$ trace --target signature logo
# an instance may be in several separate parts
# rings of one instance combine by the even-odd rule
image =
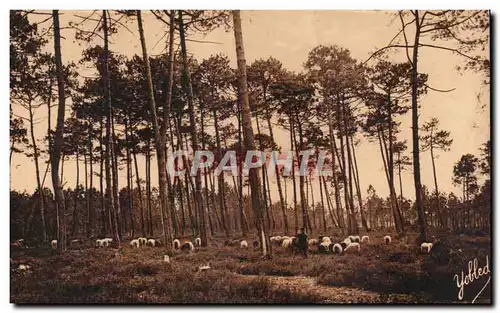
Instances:
[[[461,272],[461,277],[457,274],[454,275],[453,280],[456,281],[458,290],[458,299],[461,300],[463,299],[465,291],[465,287],[474,281],[484,276],[488,276],[488,279],[485,284],[479,292],[472,301],[473,304],[479,296],[484,290],[489,283],[491,279],[491,272],[489,268],[489,259],[486,255],[486,263],[484,267],[479,267],[477,258],[473,260],[468,262],[468,273]]]

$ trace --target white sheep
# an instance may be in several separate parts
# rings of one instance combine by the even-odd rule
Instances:
[[[384,241],[386,244],[390,244],[392,240],[390,236],[386,235],[385,237],[384,235]]]
[[[141,246],[144,245],[148,244],[147,243],[147,238],[141,237],[139,237],[138,240]]]
[[[170,259],[169,255],[166,255],[165,253],[164,258],[164,262],[169,263],[170,263]]]
[[[352,242],[354,242],[354,237],[356,236],[350,235],[349,234],[348,239]]]
[[[113,241],[113,239],[111,238],[105,238],[103,239],[102,240],[102,241],[104,245],[104,246],[108,247],[106,246],[110,246]]]
[[[282,245],[282,248],[286,249],[290,247],[292,242],[291,239],[287,239],[283,240],[283,241],[281,245]]]
[[[316,239],[309,239],[308,244],[310,246],[314,246],[318,245],[319,241]]]
[[[358,243],[360,243],[361,239],[360,240],[360,236],[352,236],[352,241]]]
[[[324,253],[328,252],[331,244],[331,242],[321,242],[318,246],[318,248],[319,252],[323,252]]]
[[[201,238],[199,237],[198,236],[195,240],[194,245],[199,247],[200,245],[201,247]]]
[[[156,242],[155,239],[150,239],[147,241],[147,245],[153,247],[155,247]]]
[[[360,244],[358,243],[354,242],[348,245],[347,246],[344,251],[346,253],[352,253],[357,252],[359,255],[360,251]]]
[[[322,238],[322,243],[330,243],[332,242],[330,237],[326,236]]]
[[[421,244],[420,249],[421,247],[421,252],[427,253],[431,253],[430,252],[433,246],[433,243],[429,243],[425,242]]]
[[[345,238],[343,242],[347,244],[345,245],[347,245],[353,242],[349,237],[347,238]]]
[[[281,241],[282,237],[280,236],[275,236],[275,238],[277,241]]]
[[[55,239],[51,241],[51,245],[52,249],[57,249],[58,241]]]
[[[180,241],[177,239],[176,238],[173,242],[173,248],[176,250],[180,249]]]
[[[140,243],[139,243],[138,239],[134,239],[130,241],[130,245],[133,246],[137,247],[138,248],[140,247]]]
[[[194,246],[192,242],[188,241],[184,242],[181,248],[183,251],[186,250],[190,251],[194,251]]]
[[[369,236],[365,235],[366,236],[362,236],[361,241],[361,243],[369,243]]]
[[[343,248],[341,244],[337,243],[336,242],[333,246],[333,252],[336,253],[341,254],[343,252]]]
[[[242,240],[240,243],[240,248],[248,248],[248,244],[246,240]]]
[[[24,264],[20,264],[18,268],[19,271],[26,271],[30,269],[31,267],[28,265]]]
[[[96,239],[95,246],[101,248],[99,247],[103,247],[104,245],[103,240],[101,239]]]

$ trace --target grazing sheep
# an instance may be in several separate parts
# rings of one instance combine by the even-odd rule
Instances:
[[[138,239],[134,239],[130,241],[130,245],[133,246],[137,247],[138,248],[140,247],[140,243],[139,243]]]
[[[194,246],[192,242],[188,241],[186,243],[185,241],[181,248],[182,251],[194,251]]]
[[[384,238],[384,242],[387,244],[390,244],[392,240],[390,236],[386,235]]]
[[[292,242],[290,239],[287,239],[283,240],[283,241],[281,245],[282,245],[282,248],[287,249],[291,246]]]
[[[360,243],[361,240],[359,236],[353,236],[353,240],[351,241],[358,243]]]
[[[248,244],[246,240],[244,240],[240,242],[240,248],[248,248]]]
[[[104,238],[106,239],[102,239],[102,241],[104,245],[104,246],[108,247],[106,246],[110,246],[113,241],[113,239],[109,238]]]
[[[430,252],[433,246],[433,243],[429,243],[425,242],[423,244],[422,242],[420,249],[421,247],[421,252],[427,253],[431,253]]]
[[[356,236],[350,235],[349,234],[348,239],[352,242],[354,242],[354,237]]]
[[[54,239],[54,240],[51,241],[51,245],[52,249],[57,249],[58,241]]]
[[[361,241],[361,243],[369,243],[369,236],[365,235],[366,236],[362,236]]]
[[[173,242],[173,248],[176,250],[180,249],[180,241],[177,239],[176,238]]]
[[[335,253],[340,254],[342,253],[344,249],[340,243],[335,243],[333,246],[332,252]]]
[[[95,246],[101,248],[99,247],[103,247],[104,246],[103,241],[102,239],[97,239],[95,243]]]
[[[199,272],[211,269],[210,265],[208,262],[207,265],[199,266],[198,268],[198,272]]]
[[[360,244],[355,242],[350,244],[346,247],[346,248],[344,252],[347,253],[353,253],[357,252],[359,255],[360,251]]]
[[[281,241],[282,237],[280,236],[275,236],[275,238],[277,241]]]
[[[138,238],[138,239],[141,246],[144,245],[148,244],[147,243],[147,238],[141,237]]]
[[[308,245],[311,246],[317,246],[319,242],[318,241],[317,239],[311,239],[308,241]]]
[[[347,245],[353,242],[349,237],[347,238],[345,238],[343,242],[345,242]]]
[[[18,268],[19,271],[26,271],[30,269],[32,267],[28,266],[30,265],[20,264]]]
[[[194,245],[200,247],[201,245],[201,238],[197,237],[195,240]]]
[[[169,263],[170,263],[170,259],[169,255],[166,255],[165,253],[164,258],[164,262]]]
[[[277,236],[272,236],[274,237],[270,237],[270,240],[271,244],[280,245],[281,239],[281,237]]]
[[[330,242],[323,242],[318,245],[318,251],[321,253],[327,253],[330,249]]]
[[[348,243],[344,241],[342,242],[339,243],[339,244],[342,248],[343,252],[346,248],[350,243]]]
[[[330,243],[332,242],[330,237],[326,236],[322,238],[322,242],[325,243]]]
[[[153,247],[155,247],[156,242],[155,239],[150,239],[147,241],[147,245]]]

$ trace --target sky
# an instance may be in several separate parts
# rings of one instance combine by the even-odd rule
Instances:
[[[394,19],[394,12],[374,11],[241,11],[245,53],[247,65],[258,59],[266,59],[271,56],[281,61],[285,69],[301,72],[310,50],[318,45],[336,45],[350,50],[353,57],[360,61],[366,60],[372,52],[388,43],[398,30],[399,22]],[[483,77],[479,74],[470,72],[460,73],[454,68],[464,62],[462,58],[445,51],[423,48],[419,54],[419,71],[429,75],[429,86],[441,89],[456,89],[448,93],[430,92],[420,98],[420,126],[432,117],[438,118],[442,129],[450,131],[454,140],[449,152],[437,152],[436,167],[440,191],[460,193],[460,189],[452,184],[452,167],[464,153],[479,154],[478,148],[490,138],[489,88],[481,85]],[[378,194],[384,196],[388,195],[388,187],[378,146],[361,137],[357,152],[360,181],[363,198],[369,185],[373,185]],[[205,36],[195,35],[189,38],[213,43],[188,42],[187,49],[199,61],[213,54],[222,53],[229,57],[232,67],[236,67],[236,57],[233,31],[227,32],[222,29],[218,29]],[[35,168],[32,160],[16,153],[12,158],[11,175],[11,189],[33,191],[36,187]],[[147,11],[142,11],[148,51],[151,56],[164,53],[166,38],[162,38],[167,29]],[[133,34],[123,29],[111,38],[110,50],[129,56],[141,53],[136,21],[126,24]],[[63,62],[78,61],[86,44],[75,42],[72,30],[64,28],[62,46]],[[432,189],[433,183],[431,160],[428,151],[421,154],[421,167],[422,183]],[[401,129],[398,140],[408,140],[407,145],[411,147],[411,114],[400,117]],[[44,107],[35,112],[35,118],[42,120],[35,127],[36,136],[41,139],[46,134],[46,109]],[[412,171],[403,172],[403,192],[406,197],[414,198],[414,189]],[[74,162],[65,161],[64,181],[74,187],[76,166]],[[286,151],[289,147],[289,134],[281,129],[274,129],[277,143]],[[75,20],[74,14],[86,15],[90,12],[76,11],[61,11],[61,26],[67,26],[70,20]],[[277,185],[272,181],[271,188],[273,200],[277,201]],[[153,162],[152,182],[155,186],[157,181],[156,163]],[[393,60],[403,61],[404,57],[402,52],[390,55]],[[126,186],[125,170],[120,172],[120,186]],[[140,157],[139,166],[144,179],[145,161]],[[16,114],[27,117],[27,112],[22,109],[15,109]],[[81,69],[79,74],[86,75],[93,74],[87,69]],[[319,189],[315,187],[315,199],[319,199]],[[46,185],[51,188],[49,175]],[[482,92],[481,102],[476,98]],[[54,112],[52,125],[56,125]],[[48,46],[51,50],[53,45],[51,41]],[[411,156],[411,148],[406,153]]]

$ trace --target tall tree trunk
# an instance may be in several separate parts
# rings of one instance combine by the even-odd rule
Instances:
[[[88,200],[88,208],[87,206],[88,214],[88,220],[87,237],[91,237],[93,234],[93,177],[94,176],[93,169],[93,148],[92,135],[93,127],[91,121],[89,117],[89,131],[88,129],[89,134],[88,138],[89,160],[89,167],[90,175],[89,179]]]
[[[142,20],[141,11],[137,9],[137,19],[144,63],[146,68],[145,74],[147,79],[148,87],[149,108],[151,116],[153,128],[155,136],[156,155],[159,177],[159,193],[161,206],[160,206],[162,229],[163,238],[165,243],[166,250],[170,252],[172,249],[172,245],[173,239],[171,223],[169,217],[163,214],[168,214],[169,206],[169,197],[167,189],[166,160],[165,151],[165,146],[164,142],[165,136],[162,135],[160,130],[156,112],[156,107],[151,70],[149,59],[147,52]]]
[[[284,199],[282,187],[281,182],[281,178],[278,166],[275,161],[275,168],[276,182],[277,184],[280,203],[280,206],[282,210],[284,225],[284,233],[287,234],[289,230],[288,219],[287,220],[286,209],[286,205]],[[269,130],[269,132],[272,142],[275,142],[272,126],[271,121],[271,114],[270,114],[268,106],[266,104],[266,118]],[[264,88],[264,103],[267,103],[266,98],[266,91]],[[271,157],[276,161],[274,158],[274,153],[272,153]]]
[[[106,183],[108,201],[107,205],[110,218],[110,232],[114,237],[115,241],[120,245],[120,237],[118,232],[116,216],[113,212],[115,208],[115,200],[111,174],[112,168],[111,160],[113,152],[113,141],[111,129],[112,109],[110,80],[108,71],[109,67],[109,49],[107,11],[103,9],[102,15],[104,39],[104,66],[103,75],[105,99],[107,113],[106,126],[106,135],[107,139],[106,148],[105,161]],[[112,220],[111,216],[115,217]],[[114,228],[112,222],[114,222]]]
[[[105,161],[104,153],[104,125],[103,121],[104,117],[101,116],[100,121],[100,172],[99,176],[100,180],[100,193],[101,215],[101,235],[104,235],[106,232],[106,224],[107,226],[105,214],[106,210],[104,182],[104,159]]]
[[[151,159],[150,144],[149,139],[147,143],[146,158],[146,192],[148,215],[148,230],[149,236],[153,236],[154,229],[153,228],[152,204],[151,193]]]
[[[136,175],[136,183],[139,195],[138,196],[140,209],[140,213],[141,231],[143,237],[145,237],[146,236],[144,219],[142,192],[140,181],[139,169],[138,168],[137,155],[134,147],[132,151],[133,156],[134,160],[134,164]]]
[[[36,175],[39,200],[40,214],[42,226],[42,231],[43,241],[46,242],[47,240],[47,235],[45,219],[45,210],[44,206],[45,202],[44,197],[44,193],[42,187],[40,173],[38,155],[39,151],[36,142],[34,130],[34,121],[33,114],[32,101],[31,99],[28,100],[30,131],[33,149],[33,156],[35,164]]]
[[[226,237],[229,237],[229,229],[227,221],[226,223],[227,213],[227,209],[225,205],[225,194],[224,190],[225,185],[224,178],[224,173],[218,174],[218,192],[219,204],[221,215],[222,226],[225,232]],[[212,112],[214,123],[215,134],[216,146],[216,157],[219,162],[222,158],[221,140],[219,130],[219,123],[216,110],[212,108]],[[204,146],[202,150],[205,150]]]
[[[421,27],[421,22],[419,19],[419,10],[414,10],[416,29],[413,49],[412,70],[411,80],[412,86],[412,128],[413,150],[413,160],[415,193],[416,204],[418,216],[420,235],[421,242],[426,240],[425,217],[424,209],[422,203],[422,189],[420,173],[420,157],[419,152],[420,152],[418,128],[418,67],[417,68],[419,43]]]
[[[321,205],[322,213],[323,231],[326,235],[327,228],[326,215],[324,202],[323,193],[323,188],[322,177],[319,177],[320,196]]]
[[[332,142],[331,148],[332,160],[332,174],[334,186],[334,192],[337,211],[338,222],[340,228],[345,228],[343,213],[342,214],[341,201],[337,174],[336,167],[336,157],[338,154],[333,126],[333,111],[330,107],[329,112],[329,122],[328,124],[330,139]],[[325,187],[325,195],[329,200],[329,195],[326,189],[327,187],[325,179],[323,182]]]
[[[441,216],[440,208],[439,191],[438,187],[437,178],[434,155],[432,137],[432,131],[431,133],[431,142],[430,149],[432,165],[433,172],[433,176],[435,188],[436,213],[438,218],[438,223],[439,227],[444,225],[443,220]]]
[[[244,53],[243,40],[240,11],[235,9],[232,13],[233,17],[234,31],[236,48],[239,92],[238,96],[242,109],[242,113],[244,136],[247,151],[251,150],[255,150],[254,136],[251,121],[251,117],[248,90],[246,70],[246,62]],[[262,210],[262,206],[260,190],[260,177],[258,169],[252,168],[249,173],[252,203],[252,207],[254,211],[258,235],[261,245],[261,249],[263,256],[272,256],[271,246],[264,217]]]
[[[191,137],[193,153],[198,149],[198,140],[193,99],[194,99],[189,70],[188,65],[186,44],[182,10],[179,9],[178,18],[181,46],[181,51],[183,67],[183,76],[184,86],[188,102],[189,117],[191,132]],[[209,238],[207,232],[205,210],[202,199],[201,188],[201,172],[197,171],[195,178],[195,187],[194,194],[195,202],[200,219],[200,235],[203,247],[207,247]]]
[[[76,233],[77,223],[77,213],[78,203],[79,183],[79,171],[80,173],[79,166],[79,154],[78,147],[76,147],[76,179],[74,193],[73,217],[72,225],[72,229],[71,236],[74,237]]]
[[[246,236],[248,229],[248,223],[243,204],[243,186],[242,163],[241,161],[237,164],[238,168],[238,203],[240,215],[240,219],[242,235]],[[238,136],[239,154],[241,159],[243,156],[243,152],[242,127],[242,115],[241,108],[242,104],[241,101],[237,101],[238,111]]]
[[[357,195],[358,200],[360,209],[360,213],[363,227],[367,233],[368,232],[371,231],[370,230],[368,226],[366,218],[364,213],[363,206],[361,191],[360,184],[359,173],[357,164],[357,160],[354,143],[354,140],[351,136],[351,144],[354,164],[353,172],[354,170],[354,176]]]
[[[111,125],[112,147],[113,147],[112,152],[111,158],[112,170],[112,175],[113,189],[115,202],[114,213],[114,217],[116,229],[121,240],[123,231],[122,233],[123,216],[121,210],[120,202],[119,197],[118,174],[118,161],[117,150],[115,131],[114,115],[114,111],[112,108],[111,117]]]
[[[128,200],[127,205],[128,203],[128,210],[130,222],[130,235],[133,239],[135,231],[134,226],[133,210],[134,206],[133,193],[133,185],[132,160],[129,142],[130,142],[129,131],[129,124],[128,119],[125,119],[125,126],[126,148],[127,170],[127,180]]]
[[[293,185],[293,193],[294,213],[295,229],[295,233],[297,233],[299,228],[298,216],[297,195],[297,191],[295,173],[295,162],[294,160],[293,162],[292,168],[291,172]],[[295,150],[297,150],[297,147],[295,145],[295,126],[293,122],[293,120],[291,116],[289,116],[290,134],[290,140],[291,150],[294,155],[294,159],[295,161],[296,155]]]
[[[58,109],[57,122],[51,161],[53,190],[54,190],[56,202],[56,211],[58,234],[57,232],[58,248],[62,252],[65,248],[64,240],[65,220],[65,209],[64,196],[59,178],[59,164],[63,142],[64,123],[65,115],[65,101],[64,78],[61,53],[59,15],[58,10],[53,10],[52,14],[53,18],[54,42],[55,58],[58,88]]]

